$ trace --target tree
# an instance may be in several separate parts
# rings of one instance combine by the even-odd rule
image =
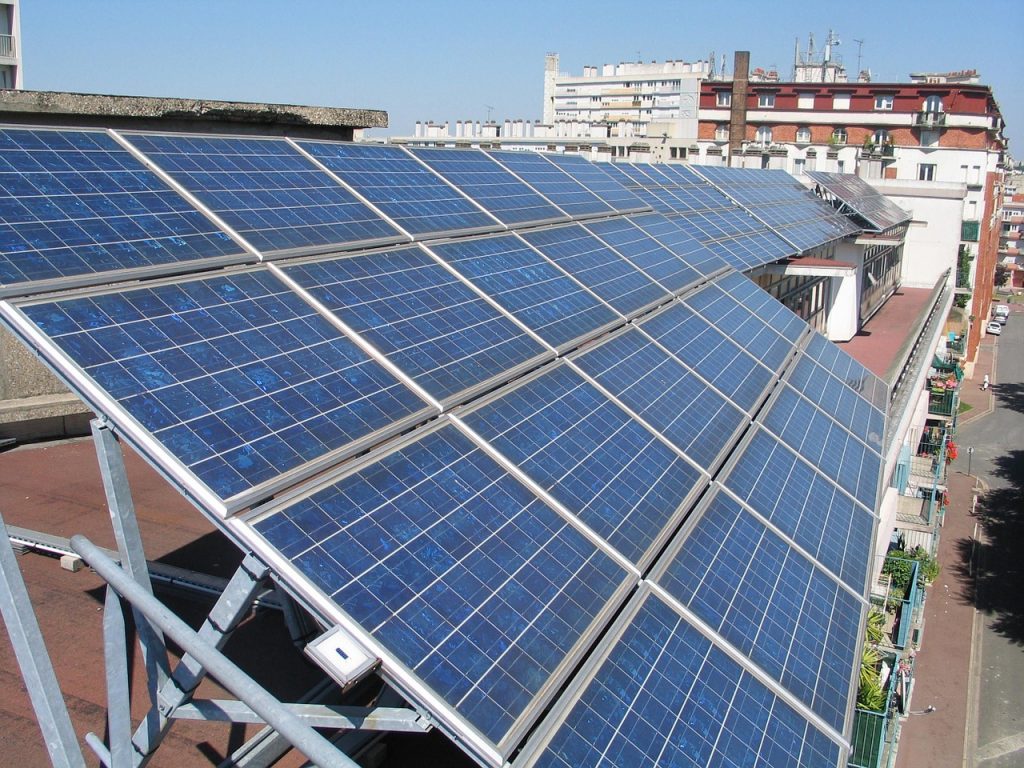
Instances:
[[[1010,271],[1006,265],[1000,263],[996,265],[995,269],[994,284],[999,287],[1004,287],[1006,284],[1010,275]]]

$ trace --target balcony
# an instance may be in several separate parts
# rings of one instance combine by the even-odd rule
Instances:
[[[15,37],[12,35],[0,35],[0,58],[16,58],[16,52]]]
[[[966,220],[962,222],[961,235],[961,241],[968,242],[976,242],[979,240],[980,222],[976,220]]]
[[[929,402],[928,409],[929,415],[950,418],[956,413],[959,404],[958,383],[955,376],[945,377],[935,377],[929,383]]]
[[[913,114],[913,125],[920,128],[929,129],[944,128],[946,123],[946,114],[943,112],[931,112],[924,111]]]

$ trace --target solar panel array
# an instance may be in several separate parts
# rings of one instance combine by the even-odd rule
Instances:
[[[621,765],[691,760],[696,764],[839,765],[849,745],[851,700],[879,481],[887,387],[665,216],[635,211],[637,199],[612,177],[578,160],[443,150],[354,149],[351,145],[266,139],[132,134],[132,152],[115,152],[153,187],[198,206],[194,221],[226,226],[233,260],[272,256],[271,262],[0,302],[0,316],[158,468],[240,543],[261,555],[322,624],[341,628],[381,661],[380,674],[484,765]],[[85,137],[111,151],[122,145],[99,130],[48,135],[54,153],[78,159]],[[10,197],[36,205],[37,192],[15,186]]]
[[[808,177],[828,193],[832,195],[867,223],[870,229],[881,232],[903,223],[909,222],[911,218],[910,214],[894,204],[862,178],[852,174],[843,174],[815,171],[807,173]]]
[[[807,251],[854,234],[860,230],[851,221],[837,213],[810,192],[785,171],[746,169],[717,166],[702,166],[696,169],[699,174],[774,230],[778,235],[794,245],[800,251]]]
[[[610,164],[607,171],[637,194],[685,234],[738,270],[744,270],[795,255],[798,249],[778,236],[765,222],[760,221],[687,167],[679,165],[643,166],[632,164]]]

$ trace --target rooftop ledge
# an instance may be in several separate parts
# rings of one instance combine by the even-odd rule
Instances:
[[[0,89],[0,121],[28,124],[101,125],[105,127],[140,126],[150,127],[175,122],[208,131],[216,124],[229,124],[235,128],[247,124],[260,126],[264,132],[268,126],[289,127],[302,127],[329,133],[350,133],[354,130],[388,127],[388,116],[385,111],[331,107],[177,98],[126,96],[46,91]]]

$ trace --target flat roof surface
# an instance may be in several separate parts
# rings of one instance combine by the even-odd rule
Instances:
[[[901,287],[863,327],[849,342],[836,342],[838,346],[874,373],[887,381],[888,372],[907,339],[908,335],[924,313],[934,289]]]

